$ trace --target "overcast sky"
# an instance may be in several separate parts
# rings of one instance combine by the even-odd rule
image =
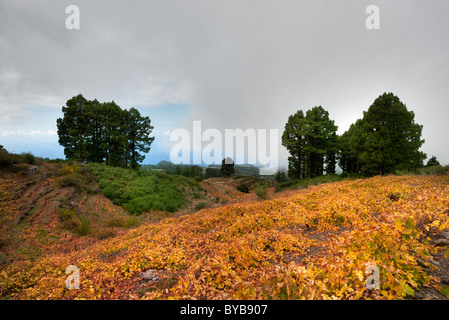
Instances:
[[[192,129],[192,120],[202,120],[202,129],[278,129],[281,136],[287,117],[300,109],[306,110],[319,105],[326,109],[343,134],[383,92],[394,92],[415,114],[415,121],[423,126],[423,137],[426,141],[421,149],[429,156],[435,155],[442,164],[449,164],[448,136],[449,66],[449,0],[414,1],[294,0],[190,0],[124,1],[0,0],[0,142],[11,152],[31,151],[38,156],[63,157],[62,147],[57,144],[56,119],[62,115],[61,108],[69,98],[81,93],[88,99],[114,101],[123,108],[135,107],[152,119],[156,140],[144,163],[155,163],[163,159],[169,160],[169,131],[178,128]],[[372,3],[380,8],[380,30],[368,30],[364,24],[368,16],[364,9]],[[80,10],[80,30],[66,29],[66,6],[76,4]],[[288,156],[284,148],[279,148],[279,163],[286,165]]]

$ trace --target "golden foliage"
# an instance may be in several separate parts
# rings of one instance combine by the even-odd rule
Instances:
[[[431,259],[436,250],[428,236],[449,228],[449,176],[424,177],[404,176],[376,177],[364,180],[346,181],[312,187],[308,192],[299,192],[293,196],[264,201],[232,205],[201,211],[191,215],[166,219],[156,224],[144,225],[118,237],[105,239],[81,251],[67,254],[49,255],[35,261],[33,265],[13,264],[0,272],[0,296],[24,299],[267,299],[395,299],[410,296],[423,285],[437,285],[439,280],[428,275],[422,265]],[[79,291],[65,289],[65,268],[72,264],[79,266],[81,283]],[[380,290],[369,291],[364,284],[368,276],[365,272],[369,264],[378,266],[380,273]],[[162,279],[146,282],[139,278],[140,273],[149,269],[158,270]]]

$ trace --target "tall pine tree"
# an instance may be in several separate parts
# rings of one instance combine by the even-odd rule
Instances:
[[[291,178],[295,178],[299,179],[305,177],[305,155],[304,148],[306,144],[306,132],[307,126],[303,110],[299,110],[294,114],[289,116],[287,123],[285,124],[285,128],[282,137],[282,145],[287,149],[290,154],[288,161],[289,161],[288,168],[288,176]]]
[[[408,110],[405,104],[401,102],[399,98],[392,93],[384,93],[375,100],[368,110],[363,113],[363,118],[358,120],[349,130],[342,135],[339,146],[341,152],[340,161],[343,171],[360,173],[367,175],[393,173],[397,170],[408,170],[423,166],[423,161],[427,156],[419,150],[425,140],[421,139],[422,126],[414,122],[414,112]]]
[[[329,118],[329,114],[325,109],[320,106],[316,106],[305,113],[301,110],[297,111],[294,115],[289,116],[282,138],[282,145],[290,152],[288,171],[289,177],[298,179],[308,177],[313,177],[323,175],[325,170],[327,174],[335,174],[338,148],[337,147],[337,127],[334,122]]]

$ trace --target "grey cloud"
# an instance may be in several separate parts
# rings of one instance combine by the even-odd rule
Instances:
[[[192,120],[203,120],[203,128],[279,128],[281,133],[288,116],[297,110],[322,105],[336,121],[341,133],[367,109],[377,96],[386,91],[394,91],[415,113],[417,122],[424,125],[425,152],[436,155],[443,163],[449,163],[449,151],[443,147],[448,134],[446,101],[448,101],[449,47],[446,32],[449,28],[447,16],[449,2],[442,0],[429,2],[407,1],[309,1],[286,0],[274,1],[237,0],[217,1],[179,1],[173,0],[112,2],[108,1],[20,1],[3,0],[0,4],[0,121],[10,121],[24,107],[50,106],[59,107],[70,97],[81,92],[87,97],[107,101],[113,100],[125,107],[162,105],[166,103],[191,104],[191,115],[182,125],[189,129]],[[381,30],[370,31],[365,28],[365,8],[370,4],[378,4],[381,14]],[[77,4],[81,12],[81,30],[65,30],[65,6]]]

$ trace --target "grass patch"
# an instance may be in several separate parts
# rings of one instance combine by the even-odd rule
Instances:
[[[437,165],[433,166],[418,168],[414,170],[410,171],[402,170],[398,170],[394,173],[397,175],[444,175],[449,173],[449,165],[444,166],[440,165]]]
[[[137,218],[133,216],[134,217],[114,217],[109,219],[106,223],[107,226],[110,227],[129,228],[131,228],[139,226],[140,222]]]
[[[345,180],[346,178],[340,175],[325,175],[323,176],[318,176],[313,178],[295,179],[280,183],[275,186],[275,192],[278,192],[282,190],[291,189],[301,189],[320,184]]]

